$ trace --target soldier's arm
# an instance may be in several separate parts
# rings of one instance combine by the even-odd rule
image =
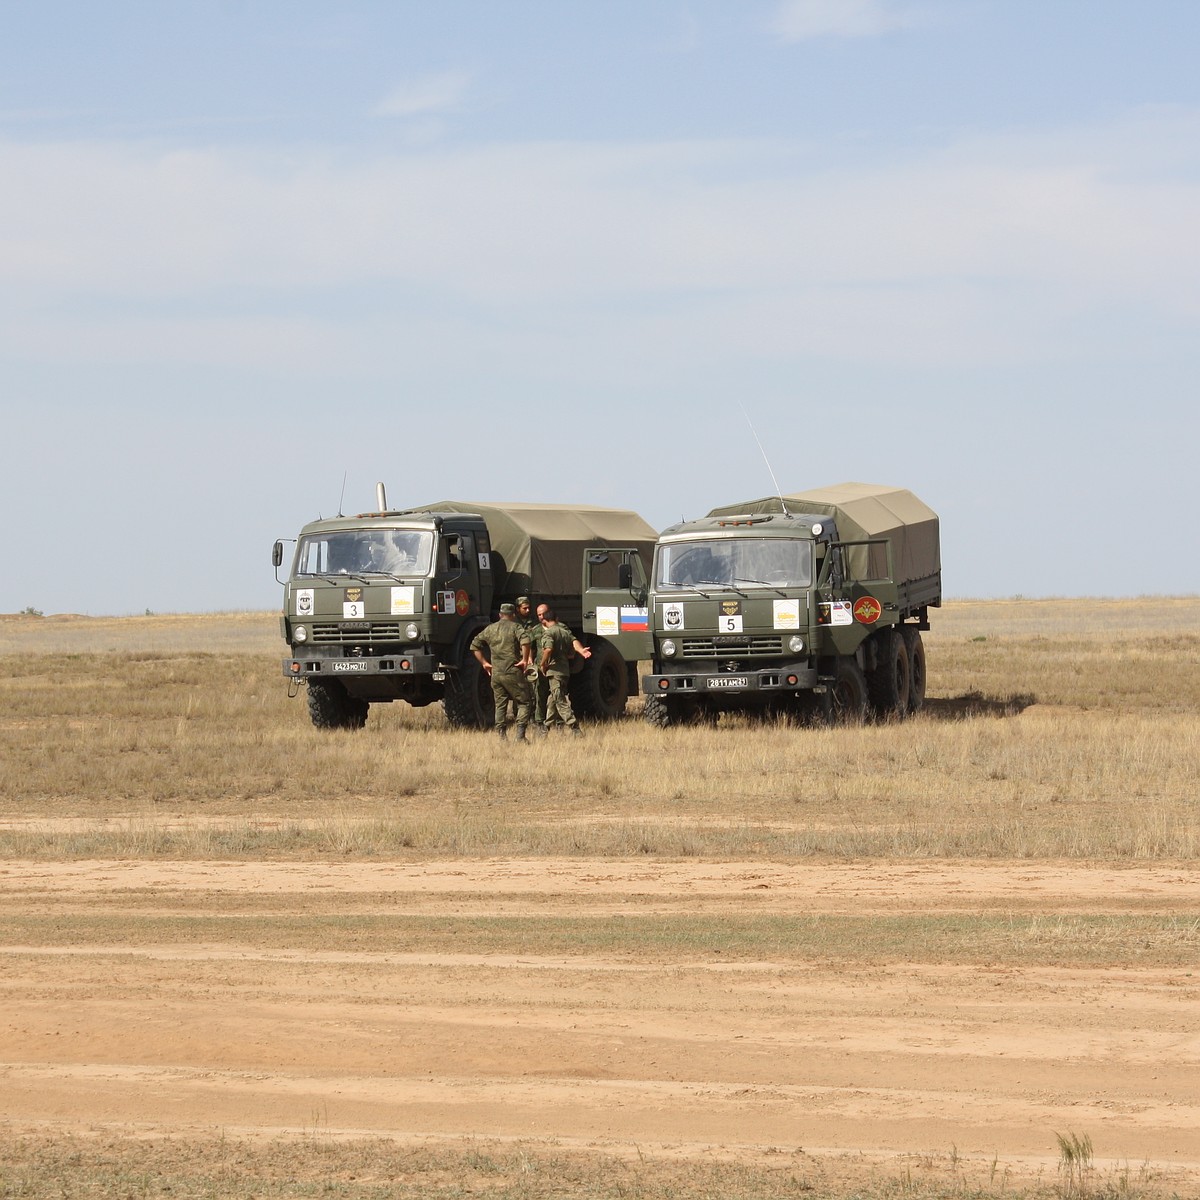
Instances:
[[[572,644],[573,648],[577,654],[581,655],[585,659],[592,657],[592,651],[581,643],[577,638],[572,638]]]
[[[491,663],[485,656],[482,651],[482,646],[487,644],[481,635],[477,635],[470,644],[470,648],[476,658],[481,665],[485,673],[490,677],[492,670]]]

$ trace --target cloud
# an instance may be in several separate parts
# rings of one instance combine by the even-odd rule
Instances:
[[[1113,329],[1131,354],[1154,339],[1186,345],[1200,326],[1200,250],[1193,233],[1200,193],[1193,147],[1200,145],[1200,113],[1163,110],[1092,128],[965,141],[889,163],[826,166],[785,143],[505,144],[454,150],[410,150],[354,161],[313,151],[276,157],[228,151],[160,151],[141,145],[0,144],[0,348],[6,354],[97,361],[150,359],[385,374],[472,346],[484,362],[546,359],[539,371],[566,372],[601,345],[607,373],[691,370],[717,359],[793,362],[809,356],[926,365],[1031,361],[1114,352]]]
[[[411,79],[393,88],[374,110],[375,115],[408,118],[454,111],[460,107],[469,88],[470,78],[464,71],[446,71]]]
[[[899,6],[891,0],[785,0],[780,4],[771,26],[782,39],[790,42],[822,37],[874,37],[917,24],[922,19],[917,11]]]

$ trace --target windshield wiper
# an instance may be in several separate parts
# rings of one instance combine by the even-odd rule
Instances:
[[[786,596],[786,592],[777,584],[774,584],[767,581],[742,577],[737,577],[736,582],[748,583],[754,585],[766,587],[776,591],[782,596]]]

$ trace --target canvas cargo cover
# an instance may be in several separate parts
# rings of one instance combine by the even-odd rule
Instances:
[[[508,594],[526,590],[542,595],[577,595],[581,589],[583,553],[589,546],[634,547],[639,550],[648,574],[657,533],[646,521],[632,511],[581,505],[550,505],[527,503],[500,504],[456,501],[441,501],[412,511],[471,513],[482,515],[489,530],[493,555],[498,559],[497,590]]]
[[[840,540],[848,541],[887,537],[892,541],[893,561],[897,583],[930,577],[940,572],[939,520],[935,512],[907,490],[875,484],[849,482],[786,495],[783,500],[789,513],[810,513],[835,517]],[[709,516],[784,512],[780,496],[776,495],[710,510]],[[887,574],[884,547],[872,547],[869,564],[862,553],[851,551],[851,570],[858,577],[882,578]]]

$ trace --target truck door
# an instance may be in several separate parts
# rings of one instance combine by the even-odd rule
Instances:
[[[624,661],[631,662],[651,659],[653,645],[647,605],[647,571],[636,548],[597,547],[585,550],[583,568],[583,627],[585,632],[602,637],[616,647]]]

